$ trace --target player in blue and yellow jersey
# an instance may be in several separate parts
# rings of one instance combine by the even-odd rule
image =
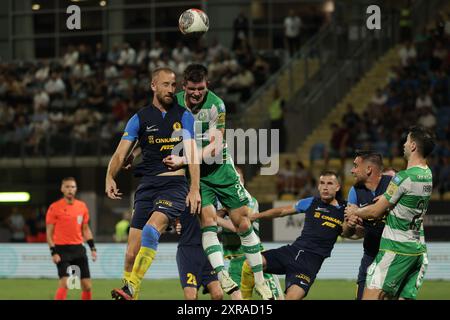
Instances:
[[[331,171],[325,171],[320,176],[318,188],[321,197],[312,197],[299,200],[296,204],[272,209],[251,215],[251,220],[266,218],[273,218],[302,213],[305,214],[305,221],[302,233],[292,244],[263,252],[263,270],[268,273],[286,275],[286,300],[300,300],[306,296],[317,275],[324,261],[330,254],[339,235],[347,237],[349,228],[355,226],[356,220],[345,220],[344,216],[345,202],[336,200],[336,194],[340,188],[337,174]],[[246,260],[242,270],[241,286],[251,287],[253,283],[253,277],[251,269]]]
[[[191,213],[195,214],[200,209],[199,176],[198,153],[194,139],[193,130],[194,118],[190,112],[176,103],[174,96],[176,85],[175,73],[170,68],[159,68],[152,72],[151,88],[154,94],[151,106],[140,109],[128,122],[122,138],[109,164],[106,176],[106,193],[110,199],[120,199],[121,194],[114,180],[116,175],[122,167],[133,145],[137,140],[142,153],[143,160],[134,170],[135,176],[140,177],[140,182],[135,194],[134,209],[128,241],[127,253],[125,261],[124,286],[120,289],[113,289],[112,294],[113,298],[130,300],[137,298],[143,277],[150,266],[155,256],[160,236],[173,221],[189,206]],[[185,155],[189,160],[190,189],[186,178],[185,169],[171,170],[164,164],[163,159],[172,153],[173,149],[182,142]]]
[[[353,204],[359,207],[363,207],[374,203],[374,199],[384,194],[391,180],[392,176],[383,174],[383,163],[382,156],[377,153],[369,151],[358,151],[354,160],[351,172],[355,179],[355,185],[350,189],[347,200],[349,204]],[[373,220],[364,220],[360,219],[360,224],[350,231],[354,233],[353,238],[364,238],[363,246],[364,250],[363,256],[361,260],[357,281],[357,292],[356,299],[361,301],[364,290],[367,273],[367,269],[372,263],[377,255],[383,230],[385,225],[385,219]]]
[[[201,286],[210,294],[212,300],[223,300],[223,292],[216,273],[212,267],[202,247],[202,235],[199,220],[197,216],[191,214],[186,210],[180,217],[176,227],[180,237],[178,243],[176,258],[181,284],[184,294],[185,300],[196,300],[198,297],[198,291]]]

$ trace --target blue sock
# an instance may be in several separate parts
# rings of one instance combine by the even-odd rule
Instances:
[[[160,236],[160,233],[151,225],[146,224],[148,225],[145,225],[142,231],[142,236],[141,245],[144,247],[150,248],[156,251],[157,249],[158,244]]]

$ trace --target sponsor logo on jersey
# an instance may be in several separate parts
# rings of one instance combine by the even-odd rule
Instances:
[[[307,283],[303,284],[305,285],[309,284],[311,280],[310,281],[310,277],[302,273],[300,274],[295,275],[295,277],[301,280],[303,280]]]
[[[157,201],[156,204],[157,205],[161,205],[171,207],[173,206],[173,202],[172,202],[168,200],[165,200],[161,199]]]
[[[386,192],[387,192],[387,194],[391,197],[397,192],[398,188],[398,186],[393,183],[390,183],[388,188]]]
[[[182,127],[180,122],[175,122],[173,125],[173,129],[176,131],[180,130]]]
[[[160,130],[155,126],[157,125],[153,125],[151,126],[146,126],[146,132],[154,132]]]
[[[203,122],[207,121],[208,117],[208,114],[206,110],[201,110],[197,115],[197,117],[198,121]]]
[[[154,144],[154,136],[152,135],[150,136],[148,136],[148,143],[150,144]]]

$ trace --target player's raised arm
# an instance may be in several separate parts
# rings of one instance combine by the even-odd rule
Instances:
[[[186,205],[190,207],[191,214],[200,213],[201,208],[200,185],[200,177],[199,154],[196,143],[194,137],[194,118],[191,112],[187,111],[183,114],[182,120],[183,126],[183,144],[188,165],[190,177],[190,189],[186,201]]]
[[[124,164],[127,157],[134,143],[138,136],[139,128],[139,119],[136,113],[128,122],[124,133],[108,165],[105,182],[105,192],[109,198],[114,199],[121,199],[121,195],[114,179]]]
[[[262,218],[271,219],[299,213],[304,213],[310,206],[314,198],[310,196],[310,198],[301,199],[294,205],[290,205],[271,209],[257,213],[251,214],[249,216],[251,221]]]
[[[211,118],[209,122],[208,130],[210,143],[206,147],[202,149],[202,159],[213,158],[220,154],[222,151],[224,146],[225,124],[226,110],[223,102],[215,108],[211,110]]]
[[[341,236],[355,240],[359,239],[364,237],[364,228],[360,225],[361,223],[360,218],[356,216],[352,217],[346,215]],[[348,194],[347,199],[347,203],[351,205],[357,205],[357,196],[355,188],[352,186]]]

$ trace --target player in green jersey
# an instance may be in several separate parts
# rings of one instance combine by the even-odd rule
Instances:
[[[255,276],[255,288],[258,294],[265,300],[274,299],[272,292],[264,278],[262,267],[262,259],[260,251],[260,241],[254,230],[248,217],[248,204],[250,196],[240,182],[239,177],[234,166],[233,161],[228,153],[224,138],[225,126],[225,106],[222,100],[208,89],[207,69],[201,64],[192,64],[187,67],[184,74],[183,90],[176,95],[179,104],[185,107],[193,113],[195,120],[195,136],[201,150],[201,158],[200,162],[201,178],[200,186],[201,190],[202,206],[200,217],[202,232],[202,244],[206,254],[212,266],[217,273],[223,290],[233,298],[239,299],[241,295],[237,284],[232,280],[224,266],[223,251],[217,236],[217,230],[216,211],[214,205],[218,199],[228,211],[239,236],[245,255],[251,266]],[[186,164],[185,159],[176,155],[172,155],[164,159],[164,163],[171,168],[176,169]]]
[[[229,264],[228,271],[233,281],[240,285],[241,292],[244,300],[250,299],[252,296],[253,286],[248,288],[243,284],[241,282],[242,267],[246,259],[245,254],[235,228],[227,215],[229,213],[224,209],[222,209],[220,203],[217,209],[217,224],[222,227],[221,238],[223,247],[224,257],[230,261]],[[284,299],[284,295],[278,277],[275,275],[264,273],[264,276],[276,300],[280,300]],[[251,197],[248,207],[251,213],[259,213],[259,205],[257,199],[253,197]],[[259,238],[259,218],[251,223],[257,235]],[[241,184],[245,187],[245,182],[242,170],[238,167],[235,168],[240,177]],[[261,245],[259,250],[263,251],[263,246]]]
[[[375,204],[361,208],[351,205],[347,206],[346,215],[354,214],[364,219],[375,218],[380,218],[386,210],[390,209],[386,219],[386,225],[383,231],[378,254],[367,272],[366,287],[362,299],[383,299],[387,298],[416,299],[418,291],[422,284],[424,275],[428,264],[424,236],[423,217],[426,213],[432,190],[432,173],[426,162],[426,157],[433,151],[435,143],[433,137],[426,129],[419,127],[411,127],[404,145],[404,155],[407,160],[407,169],[397,173],[390,183],[386,191]]]

